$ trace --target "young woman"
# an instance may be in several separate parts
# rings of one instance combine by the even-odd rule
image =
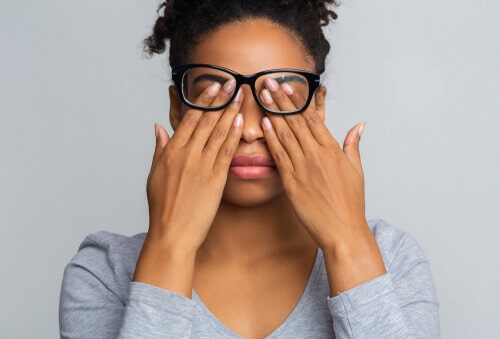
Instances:
[[[193,1],[171,0],[160,5],[161,13],[145,45],[151,53],[163,53],[169,40],[173,83],[170,89],[170,122],[175,132],[171,138],[162,126],[155,125],[156,145],[147,186],[150,222],[148,233],[127,237],[102,232],[88,236],[65,271],[61,295],[60,332],[66,338],[398,338],[439,338],[438,304],[428,262],[414,238],[380,220],[367,221],[365,217],[363,173],[359,150],[364,124],[357,124],[350,130],[341,146],[324,125],[326,88],[319,83],[329,46],[321,27],[337,15],[327,8],[334,1],[213,1]]]

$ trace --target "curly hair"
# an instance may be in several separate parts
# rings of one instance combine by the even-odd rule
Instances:
[[[302,43],[308,53],[314,60],[317,73],[323,73],[325,69],[325,59],[331,48],[323,33],[322,27],[329,24],[330,18],[334,20],[338,17],[335,12],[329,9],[329,5],[337,5],[335,0],[266,0],[262,1],[234,0],[227,1],[221,0],[166,0],[158,8],[159,16],[154,25],[152,34],[144,40],[144,48],[146,53],[150,55],[163,53],[166,48],[166,43],[170,39],[169,63],[173,66],[181,65],[189,58],[189,54],[204,36],[223,25],[249,18],[265,18],[295,33]]]

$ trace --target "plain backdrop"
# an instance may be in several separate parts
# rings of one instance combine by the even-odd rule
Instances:
[[[58,297],[63,270],[87,233],[104,230],[130,235],[147,230],[147,205],[145,185],[154,145],[153,124],[157,122],[168,125],[168,88],[170,77],[165,55],[148,60],[142,56],[141,41],[148,34],[155,19],[158,2],[140,0],[76,1],[72,0],[20,1],[1,0],[0,5],[0,228],[0,338],[54,338],[58,336]],[[408,0],[345,0],[338,10],[339,20],[327,30],[332,47],[323,81],[329,88],[327,123],[334,136],[341,142],[351,126],[360,121],[368,122],[361,146],[366,178],[367,218],[384,218],[416,236],[430,260],[441,304],[442,338],[500,338],[498,312],[500,276],[498,263],[500,170],[499,106],[500,58],[500,2],[492,0],[473,1],[457,0],[420,1]]]

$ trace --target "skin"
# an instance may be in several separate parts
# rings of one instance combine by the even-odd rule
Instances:
[[[139,258],[133,280],[153,285],[191,298],[193,288],[213,314],[230,329],[246,338],[262,338],[274,331],[289,315],[301,297],[310,275],[318,246],[323,250],[331,297],[386,273],[378,247],[366,221],[364,201],[364,179],[359,150],[359,142],[364,125],[358,124],[349,131],[342,148],[324,125],[326,88],[320,86],[307,110],[302,114],[287,116],[265,114],[255,101],[249,87],[245,85],[237,98],[225,109],[216,113],[184,108],[174,87],[170,88],[170,121],[175,132],[171,138],[161,126],[155,126],[157,141],[147,186],[150,220],[149,230]],[[314,72],[314,65],[297,38],[281,27],[264,19],[248,19],[223,26],[206,36],[195,49],[187,63],[205,63],[223,66],[245,75],[272,68],[295,68]],[[274,158],[278,171],[263,179],[249,181],[227,176],[232,157],[243,154],[257,154]],[[262,99],[279,108],[293,108],[298,94],[271,81],[260,94]],[[214,87],[201,95],[198,100],[206,103],[222,101],[228,95],[223,88]]]

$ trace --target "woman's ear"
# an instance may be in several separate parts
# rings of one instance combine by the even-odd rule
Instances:
[[[321,85],[316,91],[315,94],[315,98],[316,110],[320,116],[324,121],[325,117],[325,105],[327,89],[326,86]]]
[[[182,103],[177,90],[175,86],[171,85],[170,87],[169,85],[170,108],[169,118],[172,129],[175,131],[177,127],[182,119]]]

